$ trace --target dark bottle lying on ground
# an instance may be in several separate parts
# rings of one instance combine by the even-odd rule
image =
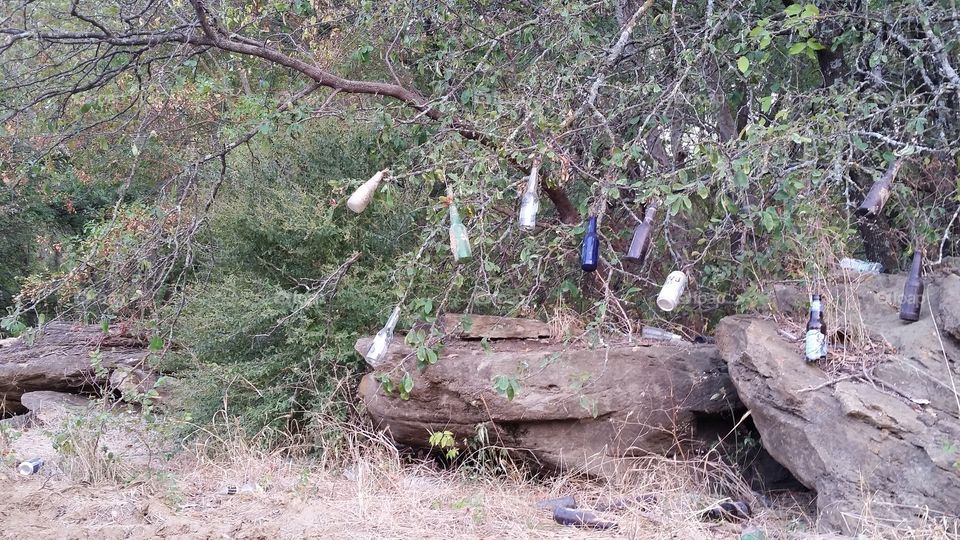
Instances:
[[[900,309],[900,319],[905,321],[912,322],[919,321],[924,287],[922,276],[922,255],[920,250],[916,250],[914,254],[913,261],[904,286],[902,303]]]
[[[805,357],[807,362],[812,362],[823,359],[827,356],[827,346],[826,325],[822,313],[821,295],[814,293],[811,297],[810,314],[805,337]]]
[[[581,256],[581,267],[584,272],[591,272],[597,269],[599,257],[599,241],[597,231],[597,216],[589,216],[587,224],[586,233],[583,240]]]
[[[647,207],[643,221],[635,228],[631,243],[624,258],[628,261],[642,263],[646,256],[651,242],[652,223],[656,212],[656,208],[652,203]]]

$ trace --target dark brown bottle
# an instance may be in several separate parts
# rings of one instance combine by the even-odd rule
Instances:
[[[643,221],[635,228],[631,243],[624,258],[627,261],[642,263],[648,253],[651,241],[651,232],[653,227],[652,223],[656,212],[656,207],[653,203],[647,207]]]
[[[827,346],[826,325],[822,313],[821,295],[817,294],[811,295],[810,316],[806,327],[805,344],[805,357],[807,362],[812,362],[826,358],[827,354]]]
[[[904,286],[903,297],[900,309],[900,319],[905,321],[912,322],[919,321],[924,287],[922,276],[922,255],[919,249],[915,251],[911,267]]]

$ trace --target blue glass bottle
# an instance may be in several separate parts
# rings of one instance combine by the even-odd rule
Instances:
[[[584,272],[591,272],[597,269],[599,260],[599,241],[597,233],[597,216],[589,216],[587,222],[586,233],[583,240],[581,255],[581,267]]]

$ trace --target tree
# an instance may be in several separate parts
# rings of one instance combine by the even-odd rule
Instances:
[[[346,122],[378,122],[382,144],[397,152],[394,181],[403,190],[416,180],[427,187],[450,182],[468,210],[481,251],[477,263],[448,271],[477,281],[460,302],[500,311],[534,309],[558,294],[583,288],[595,300],[580,306],[599,323],[630,330],[635,312],[649,309],[649,294],[641,292],[672,266],[689,270],[695,292],[722,300],[722,309],[747,308],[757,300],[760,276],[819,276],[839,246],[854,253],[863,244],[870,255],[894,266],[915,241],[934,247],[929,256],[956,252],[947,239],[957,220],[956,151],[958,139],[957,12],[947,1],[683,2],[618,0],[614,2],[449,1],[445,2],[217,2],[25,0],[0,12],[0,109],[15,140],[28,140],[49,124],[57,135],[33,145],[20,164],[41,158],[52,147],[121,131],[133,150],[125,163],[133,171],[159,139],[169,159],[163,172],[189,171],[177,192],[198,195],[192,206],[206,208],[228,169],[226,156],[258,135],[269,136],[282,126],[293,134],[307,118],[334,115]],[[555,206],[535,240],[499,233],[513,222],[512,193],[535,161],[541,161],[542,187]],[[618,260],[643,204],[659,200],[665,217],[650,278]],[[601,216],[604,266],[581,286],[571,277],[578,230],[567,227],[589,213]],[[893,189],[895,202],[854,241],[852,212],[871,185],[896,158],[905,162]],[[194,173],[207,162],[221,173],[200,198]],[[158,130],[160,122],[176,117],[196,120],[189,130]],[[438,228],[440,213],[425,212],[424,223]]]

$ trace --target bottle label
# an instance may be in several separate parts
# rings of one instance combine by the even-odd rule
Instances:
[[[826,336],[818,330],[807,330],[805,338],[805,355],[807,360],[810,361],[821,359],[826,357],[827,351],[827,343]]]

